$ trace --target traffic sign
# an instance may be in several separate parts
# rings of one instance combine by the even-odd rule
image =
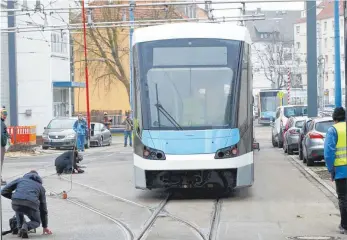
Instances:
[[[281,100],[284,96],[284,93],[281,91],[279,91],[277,95]]]

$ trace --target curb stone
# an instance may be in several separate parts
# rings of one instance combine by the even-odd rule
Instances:
[[[306,172],[312,177],[320,184],[324,187],[332,194],[337,198],[336,190],[332,187],[330,186],[314,172],[310,169],[307,167],[303,166],[299,160],[295,159],[295,157],[293,156],[289,156],[289,159],[292,161],[302,169]]]

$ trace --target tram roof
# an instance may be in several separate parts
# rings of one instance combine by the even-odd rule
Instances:
[[[175,39],[192,38],[202,38],[219,39],[234,40],[243,41],[249,44],[252,44],[249,32],[246,27],[240,26],[235,25],[231,23],[176,23],[174,24],[166,24],[147,27],[141,28],[136,29],[134,32],[132,45],[143,42],[147,42],[159,40]]]

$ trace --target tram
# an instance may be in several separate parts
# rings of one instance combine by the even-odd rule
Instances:
[[[139,189],[198,188],[224,189],[228,190],[252,186],[254,179],[253,146],[253,116],[252,71],[250,51],[251,39],[247,28],[226,23],[178,23],[135,29],[133,37],[133,70],[134,81],[132,90],[134,105],[134,169],[135,187]]]

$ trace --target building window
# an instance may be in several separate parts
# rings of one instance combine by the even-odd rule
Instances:
[[[67,33],[65,32],[60,33],[56,32],[52,32],[51,35],[52,40],[51,41],[51,51],[54,53],[66,54],[68,51],[68,47],[69,45]]]
[[[23,9],[27,9],[28,8],[28,4],[27,0],[23,0],[23,4],[22,5]]]
[[[332,20],[332,28],[334,31],[335,25],[334,20]]]
[[[296,26],[296,33],[300,33],[300,26]]]
[[[326,74],[326,81],[330,80],[329,79],[329,76],[327,72]]]
[[[327,22],[325,20],[324,25],[324,31],[328,30],[327,29]]]
[[[327,67],[328,61],[328,55],[325,55],[325,64]]]
[[[328,45],[327,41],[327,38],[325,38],[324,41],[324,47],[327,48],[327,43]]]
[[[296,45],[297,49],[300,49],[300,42],[297,42]]]
[[[345,55],[343,54],[341,54],[341,61],[344,61],[345,59]]]
[[[264,36],[265,35],[261,34],[261,38],[264,38]]]
[[[345,72],[343,70],[341,74],[341,79],[345,77]],[[344,92],[344,91],[343,90],[343,92]]]

